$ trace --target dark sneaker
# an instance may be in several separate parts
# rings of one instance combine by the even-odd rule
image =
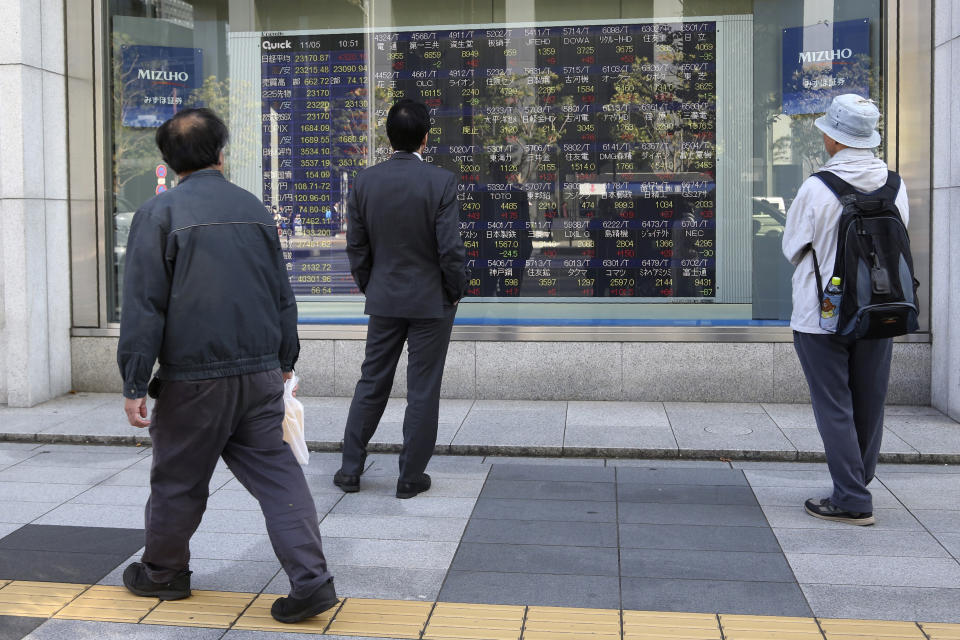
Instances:
[[[808,514],[814,517],[829,521],[833,521],[862,526],[873,525],[875,522],[872,512],[852,512],[843,510],[833,504],[828,497],[818,501],[814,499],[808,499],[805,503],[805,509]]]
[[[325,583],[312,595],[306,598],[282,597],[276,600],[271,607],[271,614],[274,619],[283,623],[295,623],[319,614],[337,605],[338,601],[332,579]]]
[[[412,481],[408,481],[398,480],[396,493],[396,497],[402,499],[407,499],[415,496],[430,489],[431,485],[431,479],[428,474],[424,473]]]
[[[334,475],[333,483],[340,488],[346,493],[358,492],[360,489],[360,480],[358,475],[351,475],[345,474],[339,470]]]
[[[154,582],[147,575],[143,563],[137,562],[129,565],[125,570],[123,576],[123,584],[133,595],[158,598],[162,600],[175,600],[187,598],[191,596],[190,578],[191,572],[186,570],[182,571],[169,582],[165,583]]]

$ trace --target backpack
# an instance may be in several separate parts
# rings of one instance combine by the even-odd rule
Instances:
[[[821,171],[814,174],[837,196],[843,208],[838,225],[837,249],[833,273],[843,279],[836,334],[861,339],[881,339],[915,332],[919,329],[917,290],[919,283],[915,278],[908,234],[895,202],[902,180],[896,172],[889,171],[886,184],[874,192],[862,193],[831,172]],[[819,302],[823,304],[824,292],[818,260],[812,244],[807,246],[813,255]]]

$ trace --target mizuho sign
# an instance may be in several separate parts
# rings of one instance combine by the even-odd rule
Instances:
[[[798,62],[802,64],[818,62],[831,62],[839,60],[849,59],[853,57],[853,51],[849,48],[842,48],[844,49],[800,52]]]
[[[865,19],[834,22],[821,22],[808,26],[788,27],[782,30],[782,95],[783,113],[789,115],[824,113],[835,95],[854,93],[870,98],[871,55],[870,22]]]
[[[183,71],[153,70],[140,68],[138,71],[138,79],[143,79],[155,81],[175,81],[185,83],[189,81],[190,76],[187,72]]]

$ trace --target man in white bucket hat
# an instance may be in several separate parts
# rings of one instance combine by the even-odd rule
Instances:
[[[874,523],[872,497],[867,487],[873,478],[881,445],[884,409],[892,352],[892,339],[857,340],[821,329],[814,255],[808,248],[812,246],[819,263],[821,281],[830,282],[837,249],[838,223],[843,209],[836,195],[821,179],[812,176],[803,182],[788,212],[782,242],[783,253],[796,267],[792,280],[793,308],[791,319],[795,347],[807,380],[814,412],[834,486],[830,496],[808,499],[805,504],[806,513],[821,519],[866,526]],[[873,154],[882,139],[876,128],[881,114],[873,101],[852,93],[835,97],[825,114],[813,123],[822,133],[829,160],[821,167],[861,192],[875,192],[888,182],[888,165]],[[909,217],[906,189],[901,181],[895,203],[906,226]]]

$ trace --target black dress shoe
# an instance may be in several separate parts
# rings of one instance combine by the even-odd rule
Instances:
[[[407,499],[415,496],[430,489],[431,485],[431,479],[428,474],[422,473],[414,481],[408,481],[398,480],[396,493],[396,497],[402,499]]]
[[[346,493],[358,492],[360,489],[360,480],[358,475],[351,475],[345,474],[339,470],[335,473],[333,483],[340,488]]]
[[[829,498],[825,498],[818,501],[814,499],[808,499],[805,503],[805,509],[808,514],[814,517],[825,520],[833,521],[862,526],[873,525],[875,522],[872,512],[854,512],[843,510],[832,503]]]
[[[174,600],[183,599],[191,596],[190,578],[191,572],[187,570],[182,571],[167,583],[154,582],[147,575],[143,563],[137,562],[129,565],[125,570],[123,576],[123,584],[133,595],[158,598],[162,600]]]
[[[295,623],[319,614],[337,605],[339,601],[336,595],[332,579],[325,583],[313,594],[307,598],[282,597],[276,600],[271,607],[271,614],[274,619],[283,623]]]

